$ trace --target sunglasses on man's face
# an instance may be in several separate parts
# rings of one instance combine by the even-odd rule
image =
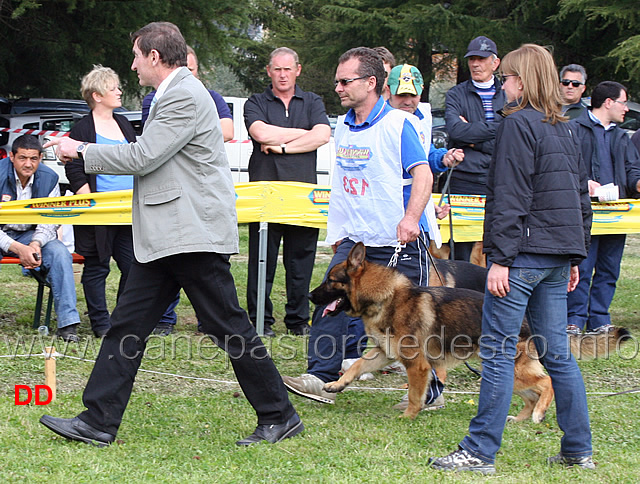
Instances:
[[[562,85],[566,87],[568,87],[571,83],[572,87],[577,88],[585,83],[582,83],[582,82],[574,80],[563,79],[561,82]]]

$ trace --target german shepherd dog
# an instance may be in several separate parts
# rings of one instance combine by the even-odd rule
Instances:
[[[405,275],[393,269],[365,261],[366,249],[361,242],[351,249],[347,260],[333,267],[324,282],[310,293],[310,298],[316,305],[328,305],[326,312],[332,315],[344,310],[349,316],[361,318],[370,341],[375,346],[347,370],[338,381],[325,384],[324,391],[340,392],[361,374],[378,370],[394,360],[403,363],[407,370],[409,388],[407,408],[402,416],[414,419],[421,409],[433,367],[437,371],[452,368],[477,355],[481,329],[483,293],[461,288],[415,286]],[[525,407],[516,417],[510,417],[510,421],[521,421],[530,418],[537,423],[542,421],[554,395],[550,377],[545,373],[537,355],[528,326],[524,321],[517,345],[518,355],[515,361],[514,390],[525,402]],[[580,358],[603,356],[616,347],[617,342],[630,338],[627,329],[617,328],[608,334],[571,336],[571,351]]]
[[[485,289],[488,270],[484,267],[464,261],[457,260],[439,259],[431,259],[429,275],[429,286],[443,286],[469,289],[484,293]]]

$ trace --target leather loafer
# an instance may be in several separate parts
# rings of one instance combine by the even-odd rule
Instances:
[[[288,438],[295,436],[304,430],[304,426],[296,412],[292,417],[283,424],[262,425],[258,425],[254,432],[249,436],[236,442],[237,445],[242,446],[247,446],[258,443],[262,441],[266,441],[270,443],[276,443]]]
[[[104,447],[109,445],[115,440],[115,436],[105,432],[100,431],[87,424],[77,417],[69,419],[58,418],[47,415],[43,415],[40,420],[42,424],[54,432],[68,439],[79,441],[99,447]]]

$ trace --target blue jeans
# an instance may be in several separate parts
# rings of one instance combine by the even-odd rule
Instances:
[[[623,233],[615,235],[596,235],[591,237],[591,243],[587,258],[579,265],[580,277],[579,283],[576,290],[568,294],[568,324],[574,324],[580,328],[590,331],[611,323],[609,308],[615,293],[626,237]]]
[[[349,317],[343,311],[335,316],[321,316],[325,306],[317,306],[313,314],[308,350],[308,368],[307,372],[316,376],[325,382],[338,380],[343,358],[360,358],[366,346],[366,337],[361,319]],[[428,265],[426,252],[415,241],[401,251],[396,268],[407,276],[416,284],[426,286],[428,282]],[[386,266],[395,250],[393,247],[367,247],[366,260]],[[328,268],[327,273],[336,265],[346,260],[351,249],[355,244],[351,239],[344,239],[339,246]]]
[[[42,262],[41,266],[48,270],[47,279],[51,286],[57,318],[57,324],[58,328],[80,323],[80,318],[76,306],[76,293],[71,254],[60,240],[55,239],[49,242],[41,249],[42,257]],[[6,233],[16,241],[26,245],[30,243],[34,234],[34,230],[19,232],[10,230]]]
[[[510,291],[505,298],[494,297],[487,289],[484,300],[480,355],[483,360],[482,377],[477,415],[471,420],[468,434],[459,445],[476,457],[492,464],[499,449],[512,397],[516,345],[522,321],[526,314],[537,351],[543,364],[551,378],[556,400],[557,422],[564,434],[561,440],[561,451],[564,456],[575,457],[591,456],[592,452],[590,427],[586,396],[582,375],[570,351],[566,329],[566,306],[569,265],[562,267],[544,269],[530,268],[511,268],[509,272]]]

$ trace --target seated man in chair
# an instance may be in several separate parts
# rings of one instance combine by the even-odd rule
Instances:
[[[57,225],[43,224],[3,224],[0,231],[0,258],[8,255],[18,257],[24,269],[34,269],[42,267],[47,271],[47,278],[53,294],[58,326],[56,334],[66,341],[78,342],[77,329],[80,319],[76,306],[76,295],[72,264],[72,256],[62,242],[57,239]],[[57,173],[41,164],[43,148],[37,137],[32,135],[22,135],[13,142],[10,157],[0,160],[0,202],[36,198],[60,196]]]

